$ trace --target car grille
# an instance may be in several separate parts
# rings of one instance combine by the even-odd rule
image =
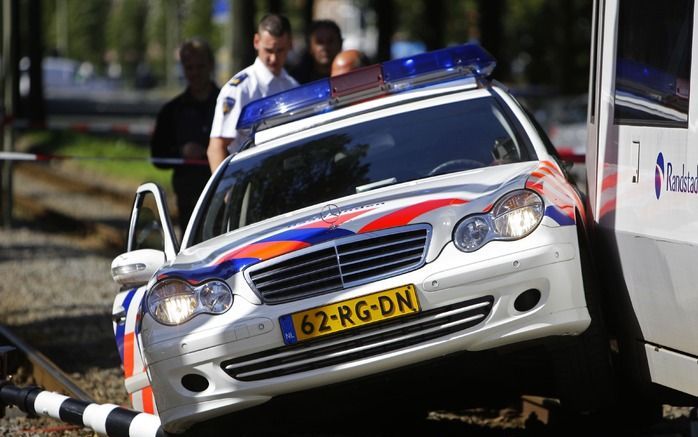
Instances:
[[[245,275],[252,288],[258,292],[266,304],[276,304],[305,298],[351,287],[404,273],[421,267],[424,263],[431,232],[431,228],[427,225],[420,224],[347,237],[320,244],[254,265],[245,271]]]
[[[222,362],[221,367],[229,376],[242,381],[255,381],[287,375],[354,361],[426,342],[433,339],[472,328],[485,320],[492,310],[494,300],[493,296],[484,296],[476,299],[420,312],[410,316],[369,325],[343,332],[324,338],[282,347]]]

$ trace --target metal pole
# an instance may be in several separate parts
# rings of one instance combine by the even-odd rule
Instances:
[[[0,43],[0,150],[4,150],[4,136],[5,120],[4,93],[5,75],[4,60],[5,56],[4,31],[3,31],[1,36],[2,40]],[[5,201],[4,190],[2,165],[0,162],[0,226],[4,223],[3,215]],[[4,17],[6,13],[4,6],[0,6],[0,23],[4,23],[2,29],[6,29],[4,22]]]
[[[3,8],[3,37],[2,76],[4,87],[3,150],[7,152],[14,152],[14,142],[13,119],[15,114],[16,66],[16,59],[15,42],[13,38],[16,34],[16,29],[18,18],[18,0],[6,0],[2,2]],[[0,206],[2,206],[2,225],[7,229],[11,228],[12,214],[12,161],[3,161],[0,177]]]

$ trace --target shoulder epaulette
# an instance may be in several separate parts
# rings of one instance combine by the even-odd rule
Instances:
[[[226,97],[224,100],[222,108],[224,114],[228,114],[232,109],[235,105],[235,99],[231,97]]]
[[[246,73],[241,73],[237,75],[232,79],[230,81],[228,84],[231,86],[236,86],[243,82],[248,76]]]

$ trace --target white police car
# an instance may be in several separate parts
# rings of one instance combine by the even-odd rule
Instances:
[[[113,261],[112,276],[123,288],[114,305],[115,331],[123,361],[126,384],[135,408],[158,413],[167,431],[182,431],[197,422],[260,404],[275,396],[382,372],[457,352],[490,349],[532,340],[582,334],[591,323],[583,283],[580,251],[585,213],[582,200],[567,178],[546,138],[507,91],[486,79],[496,62],[477,45],[464,45],[375,65],[303,86],[252,103],[244,109],[238,127],[252,130],[252,144],[225,161],[210,179],[178,248],[161,191],[153,183],[139,187],[132,216],[127,252]]]

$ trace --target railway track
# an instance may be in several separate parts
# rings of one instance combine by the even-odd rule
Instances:
[[[100,248],[106,251],[118,251],[123,250],[130,211],[132,206],[134,189],[129,193],[86,181],[84,177],[69,176],[65,171],[59,172],[44,163],[19,163],[14,168],[13,202],[15,213],[42,224],[48,231],[65,232],[85,237],[82,243],[94,248]]]
[[[0,324],[0,345],[11,345],[16,348],[19,358],[19,364],[22,365],[30,379],[35,384],[48,390],[59,392],[80,400],[88,402],[95,402],[92,396],[78,384],[75,380],[41,352],[25,341],[8,327]]]
[[[0,418],[4,418],[7,407],[15,406],[30,417],[43,416],[65,422],[55,426],[34,427],[22,430],[12,430],[16,435],[26,431],[32,434],[48,433],[59,430],[65,435],[79,435],[92,431],[112,437],[166,437],[167,435],[161,427],[159,417],[150,414],[137,412],[112,404],[99,404],[67,374],[40,352],[21,339],[7,327],[0,325]],[[13,361],[20,361],[36,385],[20,386],[14,384],[11,378],[17,367]]]

